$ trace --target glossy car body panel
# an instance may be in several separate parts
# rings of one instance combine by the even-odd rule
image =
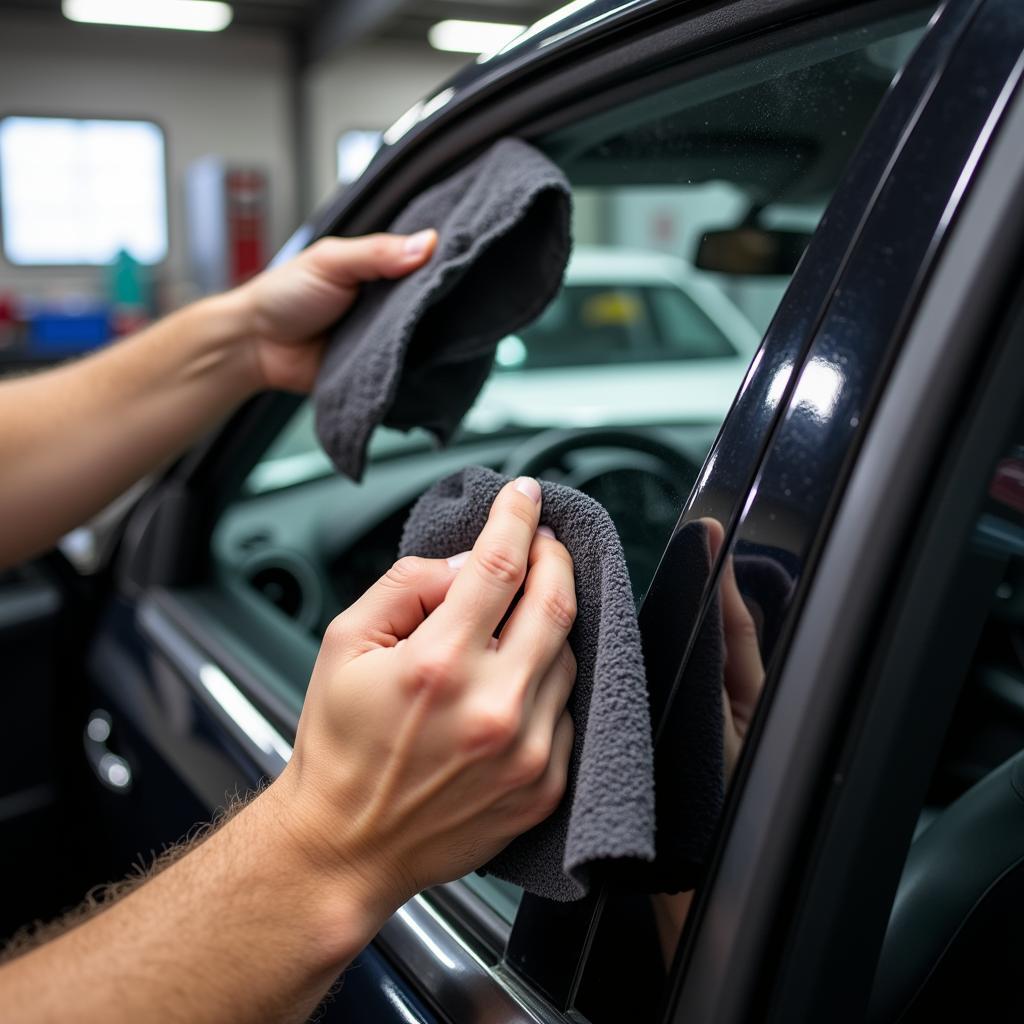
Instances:
[[[975,13],[904,154],[905,167],[898,162],[868,224],[802,368],[790,405],[770,444],[732,542],[732,552],[758,551],[776,558],[795,579],[790,606],[777,611],[778,617],[793,616],[806,592],[808,580],[879,395],[911,323],[919,296],[992,142],[994,132],[1020,79],[1024,24],[1019,8],[1011,4],[986,4]],[[735,970],[718,979],[720,1003],[704,1001],[713,987],[707,947],[686,976],[703,978],[682,1000],[679,1019],[711,1013],[716,1020],[741,1019],[742,979]],[[761,727],[771,715],[771,666],[767,693],[752,735],[751,749],[756,751]],[[784,544],[775,525],[786,508],[792,512]],[[793,475],[805,466],[810,488],[802,493]],[[771,960],[761,957],[757,970],[771,974]],[[786,640],[784,633],[776,650],[765,653],[780,658]],[[719,972],[724,960],[719,946],[713,955]],[[758,942],[751,922],[745,941]],[[758,779],[740,770],[740,784]],[[699,930],[701,906],[691,925]],[[902,211],[913,211],[913,217],[901,218]],[[715,913],[735,914],[721,906]]]

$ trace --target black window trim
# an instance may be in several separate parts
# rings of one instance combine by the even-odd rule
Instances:
[[[744,783],[731,810],[731,836],[704,897],[704,926],[696,934],[672,1020],[713,1019],[724,1024],[748,1019],[753,1005],[764,1019],[790,1022],[841,1018],[858,983],[870,982],[871,961],[864,962],[865,915],[879,910],[852,898],[865,890],[846,884],[858,867],[878,866],[863,850],[885,833],[879,806],[863,803],[864,793],[900,790],[905,801],[916,792],[914,780],[893,788],[891,771],[914,748],[929,765],[929,744],[938,744],[942,730],[922,728],[918,746],[884,728],[904,694],[895,678],[874,690],[874,739],[859,744],[852,722],[865,655],[877,635],[879,602],[886,596],[896,551],[910,551],[918,524],[914,518],[935,452],[957,410],[964,386],[975,379],[970,371],[1006,281],[991,271],[1014,257],[1024,220],[1024,166],[1018,157],[1024,132],[1024,97],[1016,96],[1008,120],[970,193],[925,295],[872,422],[820,556],[757,743],[747,760]],[[776,902],[800,869],[801,897],[789,944],[783,944]],[[1024,371],[1018,351],[1015,373],[996,375],[1004,388],[1017,387]],[[763,975],[768,946],[782,953],[772,977]],[[893,877],[878,880],[883,894],[894,892],[899,866],[891,865]],[[942,721],[953,708],[939,696],[931,710]],[[1002,98],[1006,102],[1021,73],[1020,62]],[[766,1018],[768,999],[779,1000]],[[877,774],[884,763],[891,773],[883,778]],[[839,760],[845,738],[851,746]]]

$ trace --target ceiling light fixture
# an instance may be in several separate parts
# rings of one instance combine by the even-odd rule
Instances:
[[[435,49],[447,51],[479,54],[493,52],[499,50],[525,29],[524,25],[478,21],[450,19],[439,22],[431,27],[428,32],[428,40]]]
[[[230,4],[216,0],[62,0],[62,10],[65,17],[76,22],[195,31],[214,32],[222,30],[232,21],[233,13]]]

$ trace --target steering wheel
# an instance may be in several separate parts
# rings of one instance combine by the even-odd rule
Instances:
[[[650,428],[575,428],[544,431],[534,436],[510,453],[503,467],[503,472],[510,476],[537,476],[555,467],[564,467],[565,455],[587,448],[615,448],[642,453],[651,457],[644,461],[646,470],[653,471],[652,460],[660,463],[658,470],[684,494],[688,493],[695,481],[698,468],[668,441],[661,438]],[[568,471],[564,482],[580,490],[593,477],[601,474]],[[633,463],[620,468],[637,469]]]
[[[636,595],[642,594],[650,581],[684,500],[695,482],[699,467],[653,429],[611,428],[549,430],[534,436],[509,454],[502,469],[508,476],[547,476],[583,491],[604,505],[618,529]],[[573,461],[572,456],[587,449],[610,449],[608,456]]]

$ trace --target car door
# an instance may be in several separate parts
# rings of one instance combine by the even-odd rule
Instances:
[[[709,516],[723,524],[727,550],[736,551],[779,478],[769,467],[814,370],[813,346],[858,268],[874,265],[875,285],[856,292],[864,306],[842,323],[864,324],[866,349],[854,353],[868,390],[881,374],[904,308],[923,281],[878,273],[870,245],[899,244],[893,267],[925,271],[996,100],[989,88],[965,92],[970,102],[951,103],[966,79],[948,71],[959,54],[969,70],[983,64],[967,41],[979,4],[950,2],[925,33],[929,5],[734,4],[710,13],[672,4],[546,29],[527,47],[448,95],[440,93],[391,134],[392,144],[360,183],[321,213],[295,240],[296,245],[327,231],[355,232],[379,227],[415,192],[503,132],[520,132],[566,166],[587,207],[616,206],[635,219],[656,184],[687,188],[687,177],[780,188],[815,151],[829,156],[813,195],[827,209],[716,441],[717,423],[642,424],[639,434],[597,437],[597,448],[630,448],[630,460],[601,494],[623,516],[642,494],[654,511],[637,536],[637,547],[671,548],[682,464],[692,465],[698,483],[685,506],[683,523]],[[91,660],[92,683],[116,722],[174,776],[181,791],[211,809],[232,789],[275,774],[285,761],[326,604],[308,612],[332,582],[302,555],[312,550],[340,552],[346,588],[374,577],[412,496],[466,456],[506,465],[513,437],[485,435],[432,460],[392,439],[378,461],[378,490],[357,495],[317,469],[317,452],[302,446],[304,412],[286,399],[273,395],[250,404],[209,446],[189,455],[144,499],[127,526],[117,569],[118,596],[108,605]],[[735,1000],[750,999],[750,979],[767,959],[763,945],[734,960],[740,984],[731,991],[721,965],[693,967],[716,934],[711,912],[727,858],[742,857],[747,838],[728,824],[748,792],[764,726],[755,721],[749,755],[737,771],[709,880],[699,891],[680,946],[651,932],[647,895],[630,893],[623,908],[611,891],[569,907],[504,890],[487,879],[469,878],[416,898],[385,926],[361,976],[382,1020],[436,1011],[452,1021],[558,1019],[570,1011],[593,1020],[655,1020],[695,999],[690,1019],[719,1019],[691,986],[718,981]],[[655,705],[667,721],[716,586],[720,558],[687,597],[671,577],[647,564],[637,594],[650,590],[641,617]],[[636,145],[653,119],[666,129],[698,111],[716,119],[696,157],[657,140],[687,138],[687,132],[653,132],[654,145],[618,163],[618,184],[598,158],[611,140]],[[828,462],[807,470],[823,504],[808,507],[803,539],[813,543],[859,424],[852,415]],[[791,584],[770,628],[769,670],[786,637],[803,563],[789,558],[781,568]],[[785,280],[732,282],[750,301],[779,303]],[[933,188],[926,203],[894,190],[922,160]],[[587,487],[608,470],[569,465]],[[724,173],[729,150],[742,152],[744,170]],[[544,456],[561,460],[563,439],[546,438]],[[348,981],[338,1005],[355,1011],[356,988]],[[639,490],[637,471],[662,480],[649,494]],[[821,134],[809,142],[792,128],[814,122]],[[339,510],[334,519],[309,514],[317,501]],[[607,182],[644,195],[602,196]],[[927,148],[937,137],[950,144],[945,156]],[[992,61],[989,84],[1009,71]]]
[[[730,830],[683,947],[675,1020],[863,1020],[907,844],[927,820],[918,817],[962,678],[954,667],[968,660],[998,581],[990,575],[1006,563],[966,558],[987,486],[1011,451],[1019,406],[1021,344],[1017,318],[1021,235],[1019,82],[1024,24],[1018,6],[995,3],[978,6],[900,157],[912,161],[904,174],[896,164],[889,188],[868,218],[797,378],[791,401],[775,431],[729,545],[734,557],[771,548],[793,577],[774,640],[762,646],[766,686],[731,810]],[[891,985],[920,953],[913,944],[887,949],[886,978]],[[923,259],[908,259],[909,224],[899,215],[911,193]],[[892,1002],[872,1020],[900,1020],[906,1006]],[[961,104],[968,81],[978,105],[970,115]],[[947,177],[934,157],[951,158]],[[886,287],[879,288],[879,267],[886,267]]]

